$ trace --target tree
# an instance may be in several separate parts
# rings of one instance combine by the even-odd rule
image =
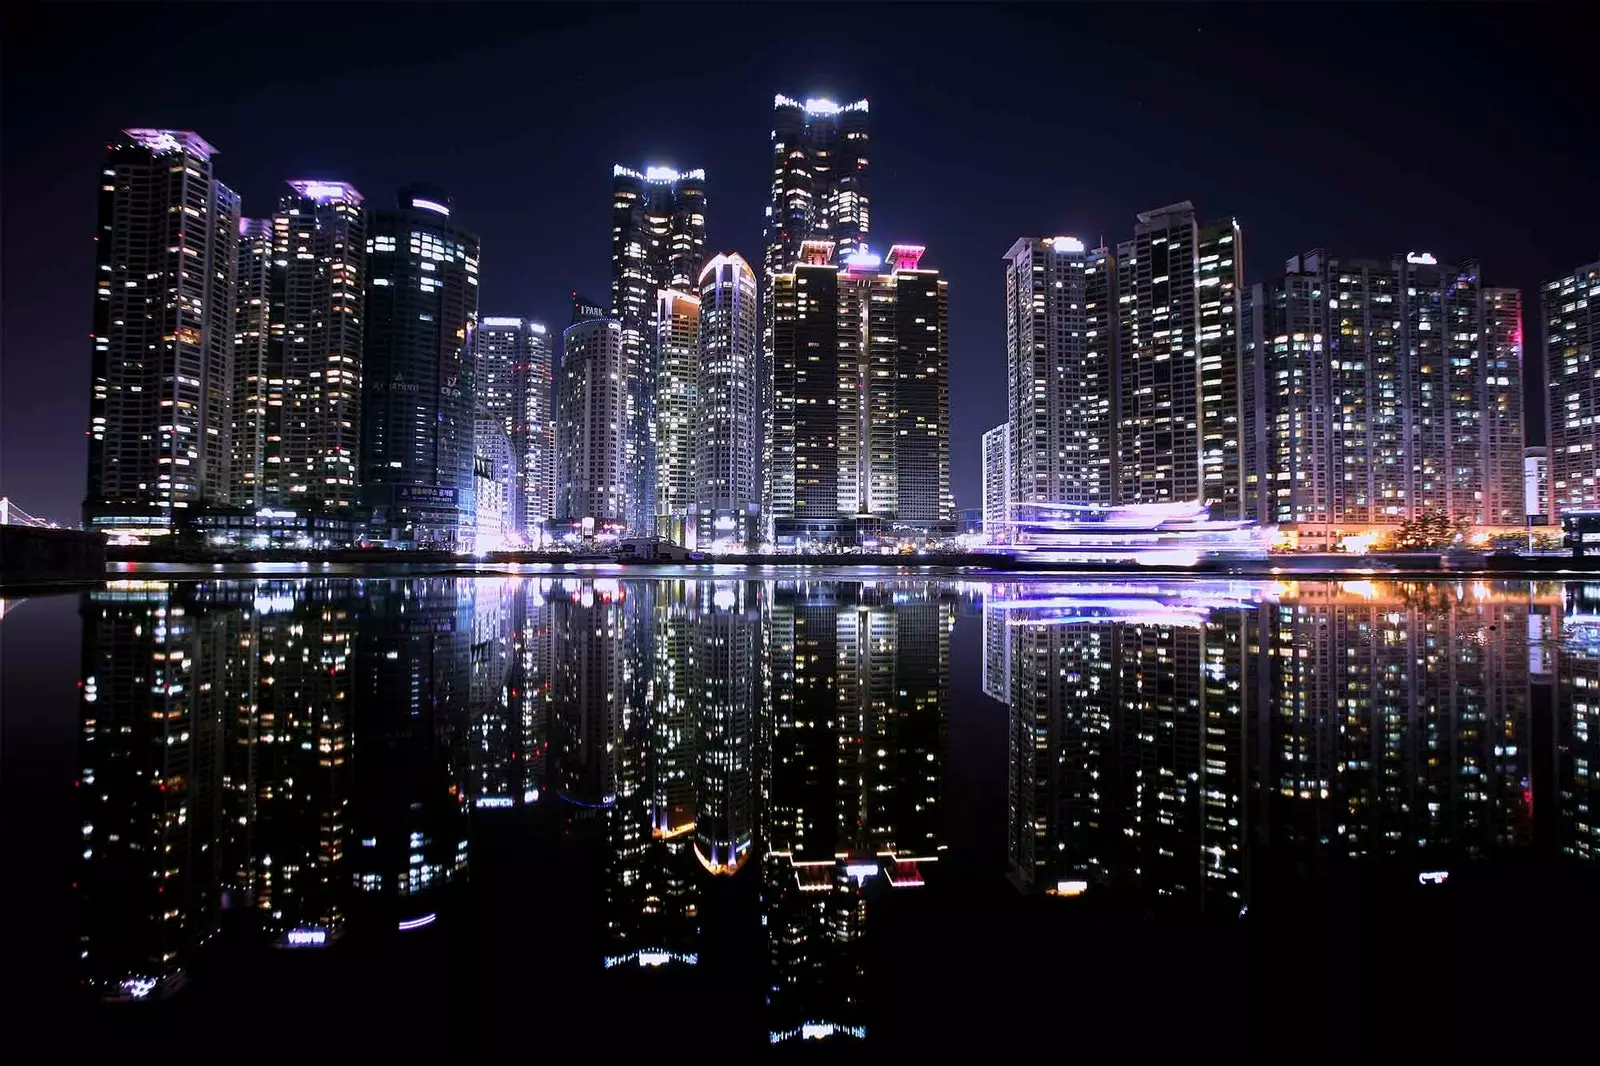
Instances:
[[[1449,547],[1464,530],[1465,526],[1463,522],[1453,522],[1446,511],[1441,508],[1423,513],[1400,524],[1393,532],[1390,541],[1393,548],[1400,551],[1413,551],[1443,549]]]

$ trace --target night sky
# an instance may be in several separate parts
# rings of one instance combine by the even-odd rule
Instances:
[[[242,194],[246,215],[269,214],[285,178],[320,177],[352,180],[372,204],[387,206],[401,183],[427,179],[452,190],[458,220],[483,236],[482,314],[529,315],[564,326],[569,290],[608,295],[610,167],[617,162],[707,169],[709,246],[761,262],[772,95],[871,99],[873,246],[916,241],[950,280],[953,484],[959,506],[978,506],[980,432],[1004,418],[1003,255],[1017,236],[1065,233],[1112,243],[1130,236],[1136,211],[1190,198],[1204,218],[1237,216],[1244,230],[1247,280],[1262,281],[1289,255],[1316,246],[1350,256],[1430,249],[1444,259],[1478,256],[1486,283],[1523,288],[1530,378],[1537,376],[1537,285],[1600,254],[1593,42],[1576,7],[1464,5],[985,7],[856,4],[581,7],[187,3],[170,7],[12,4],[0,29],[0,224],[3,228],[3,412],[0,493],[66,525],[78,522],[83,489],[98,171],[107,139],[128,125],[194,129],[218,148],[217,176]],[[1530,443],[1543,440],[1543,413],[1530,403]]]

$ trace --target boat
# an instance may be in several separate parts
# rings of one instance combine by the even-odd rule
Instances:
[[[1203,564],[1265,561],[1277,527],[1245,519],[1212,519],[1203,501],[1185,502],[1104,507],[1035,503],[1015,505],[1009,531],[1011,543],[991,545],[991,550],[1013,554],[1018,560],[1089,565],[1134,565],[1158,567],[1191,567]]]

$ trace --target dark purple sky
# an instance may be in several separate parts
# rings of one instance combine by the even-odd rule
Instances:
[[[106,139],[123,126],[191,127],[219,148],[218,175],[243,195],[246,214],[268,213],[287,177],[350,179],[375,203],[412,179],[439,182],[455,193],[458,217],[483,235],[483,314],[527,314],[564,324],[568,291],[608,292],[610,166],[617,161],[707,168],[711,244],[759,262],[772,94],[871,98],[873,242],[919,241],[950,279],[954,483],[959,505],[977,506],[979,434],[1004,416],[1003,254],[1018,235],[1126,238],[1136,211],[1190,198],[1203,215],[1241,220],[1249,280],[1261,280],[1288,255],[1316,245],[1354,256],[1427,248],[1446,258],[1479,256],[1486,282],[1524,288],[1528,337],[1536,338],[1537,284],[1600,253],[1592,40],[1574,9],[1542,5],[1310,5],[973,7],[856,4],[835,7],[741,4],[620,8],[357,4],[11,5],[0,28],[0,225],[3,229],[3,423],[0,427],[0,490],[34,512],[75,524],[83,492],[97,172]]]

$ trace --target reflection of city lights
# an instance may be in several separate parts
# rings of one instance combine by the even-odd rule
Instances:
[[[412,931],[433,924],[437,918],[437,913],[430,913],[413,919],[403,920],[398,923],[398,931]]]

